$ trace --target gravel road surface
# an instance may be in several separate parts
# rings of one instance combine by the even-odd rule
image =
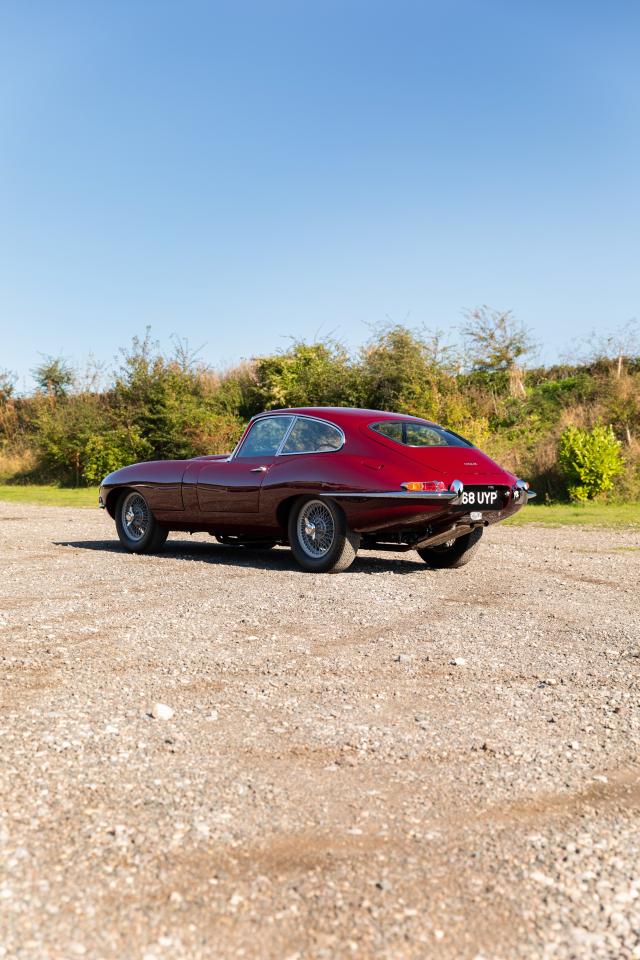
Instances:
[[[362,553],[351,570],[338,576],[303,574],[282,547],[266,555],[218,545],[209,537],[174,535],[158,557],[137,557],[120,550],[110,518],[98,512],[1,503],[0,513],[0,958],[166,960],[185,958],[429,958],[435,960],[534,958],[640,958],[640,539],[637,532],[499,527],[485,535],[478,558],[460,571],[430,571],[415,554]],[[154,703],[172,708],[171,719],[150,716]]]

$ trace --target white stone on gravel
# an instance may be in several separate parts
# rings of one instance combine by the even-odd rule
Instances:
[[[535,882],[543,886],[554,886],[554,881],[552,878],[540,871],[534,871],[530,873],[530,878]]]
[[[169,721],[175,716],[175,710],[169,706],[163,703],[157,702],[152,705],[149,712],[150,716],[155,719]]]

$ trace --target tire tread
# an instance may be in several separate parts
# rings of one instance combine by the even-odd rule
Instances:
[[[420,557],[433,569],[457,569],[467,564],[479,550],[480,542],[484,529],[480,527],[457,539],[448,552],[443,552],[428,548],[424,548],[417,551]]]
[[[115,513],[116,529],[121,543],[129,552],[142,554],[159,552],[165,544],[169,533],[168,528],[158,522],[151,511],[151,521],[150,528],[142,539],[138,541],[131,540],[126,534],[121,522],[121,510],[123,499],[132,492],[130,488],[124,488],[117,499]]]
[[[338,505],[330,501],[326,501],[333,511],[336,528],[336,542],[327,555],[318,560],[314,560],[306,555],[299,545],[297,538],[297,519],[300,511],[306,502],[317,499],[317,497],[306,496],[300,498],[294,503],[289,516],[288,527],[289,541],[293,555],[301,567],[309,572],[328,573],[341,573],[348,569],[355,559],[360,543],[360,535],[348,527],[344,513]]]

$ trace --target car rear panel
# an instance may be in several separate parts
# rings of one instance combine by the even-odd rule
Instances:
[[[516,477],[502,468],[489,457],[476,448],[470,447],[443,447],[400,447],[399,454],[408,461],[422,468],[423,476],[410,477],[406,479],[426,480],[431,479],[427,474],[430,470],[450,483],[456,478],[467,484],[497,483],[512,486]]]

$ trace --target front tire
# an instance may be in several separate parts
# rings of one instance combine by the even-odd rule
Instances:
[[[446,568],[456,569],[465,565],[474,557],[479,548],[479,542],[483,533],[483,528],[479,527],[456,539],[451,543],[442,544],[434,547],[418,549],[418,554],[431,568],[438,569]]]
[[[156,552],[162,548],[168,536],[168,530],[156,520],[146,500],[142,494],[134,490],[124,490],[120,496],[116,505],[115,518],[117,532],[121,543],[129,552],[138,553],[151,553]]]
[[[302,498],[294,504],[289,516],[288,529],[289,540],[294,557],[302,568],[311,572],[337,573],[346,570],[355,559],[360,542],[360,536],[349,528],[342,510],[330,500],[322,500],[314,498]]]

